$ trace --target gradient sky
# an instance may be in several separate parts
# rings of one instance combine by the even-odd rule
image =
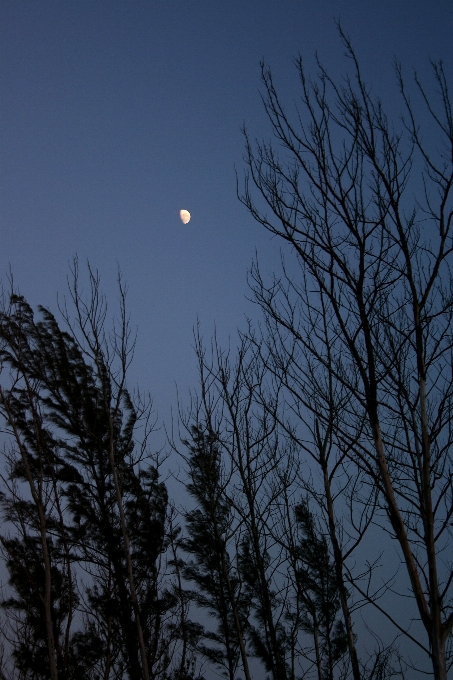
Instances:
[[[409,76],[413,66],[428,76],[428,60],[443,58],[448,76],[453,74],[453,1],[447,0],[80,0],[0,0],[0,276],[5,279],[10,264],[18,287],[33,305],[43,304],[56,311],[56,293],[65,294],[69,262],[77,252],[83,271],[87,258],[99,272],[113,313],[117,262],[129,286],[129,307],[133,327],[138,327],[138,345],[130,379],[152,393],[161,420],[167,419],[170,406],[176,404],[175,382],[184,401],[190,387],[196,386],[196,361],[191,347],[193,327],[198,317],[207,340],[216,324],[221,339],[235,338],[236,328],[244,326],[245,315],[259,315],[247,298],[246,272],[257,249],[265,270],[278,269],[280,244],[255,223],[236,198],[235,166],[240,176],[244,171],[242,126],[245,122],[252,136],[268,137],[270,133],[260,99],[260,59],[270,63],[281,98],[290,105],[297,99],[297,77],[291,60],[300,52],[314,72],[314,51],[334,74],[343,74],[346,64],[333,19],[340,19],[356,48],[366,78],[391,107],[397,93],[391,65],[396,55]],[[192,221],[185,227],[178,218],[181,207],[191,211]]]

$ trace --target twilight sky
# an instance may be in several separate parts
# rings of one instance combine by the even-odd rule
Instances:
[[[138,345],[130,379],[152,393],[161,420],[167,419],[170,406],[176,403],[175,382],[184,401],[196,381],[196,364],[192,345],[192,330],[198,316],[207,341],[216,323],[221,339],[235,338],[236,328],[244,326],[245,315],[259,315],[247,299],[246,272],[257,249],[264,270],[278,269],[280,244],[257,226],[236,197],[235,166],[240,176],[244,170],[241,126],[245,122],[252,136],[268,137],[270,133],[260,99],[260,59],[271,65],[278,90],[289,107],[297,100],[297,77],[291,60],[300,52],[313,72],[315,50],[333,74],[343,74],[347,66],[333,20],[339,18],[356,48],[367,81],[390,107],[397,97],[391,62],[396,55],[409,77],[413,66],[428,76],[428,60],[443,58],[447,75],[453,75],[453,3],[449,0],[171,0],[0,0],[0,277],[5,278],[10,265],[19,289],[33,305],[44,304],[56,312],[56,293],[65,294],[68,263],[77,252],[84,275],[87,257],[99,271],[113,314],[117,262],[129,286],[129,303],[132,325],[138,327]],[[191,211],[192,219],[185,227],[178,218],[181,207]]]

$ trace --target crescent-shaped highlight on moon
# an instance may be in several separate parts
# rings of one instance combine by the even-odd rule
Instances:
[[[180,211],[180,218],[183,223],[183,224],[187,224],[190,221],[191,217],[191,216],[188,210],[183,209],[181,210]]]

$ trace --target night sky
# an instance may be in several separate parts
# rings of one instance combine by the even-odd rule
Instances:
[[[271,65],[277,88],[290,109],[298,99],[297,78],[292,60],[300,52],[315,74],[314,51],[335,75],[341,75],[347,68],[334,20],[339,19],[355,46],[367,81],[392,111],[399,112],[392,62],[396,55],[409,78],[414,66],[429,79],[429,60],[443,58],[449,78],[453,72],[453,3],[449,0],[137,0],[2,0],[0,4],[0,193],[0,273],[5,280],[10,265],[18,288],[34,306],[41,303],[56,311],[57,293],[65,294],[68,264],[77,253],[84,278],[87,258],[98,269],[113,315],[117,297],[115,283],[118,264],[128,285],[131,322],[138,330],[136,357],[131,370],[131,382],[152,393],[161,424],[176,405],[176,383],[184,404],[198,377],[191,336],[198,317],[207,342],[215,326],[222,341],[235,343],[236,329],[245,325],[245,316],[259,317],[258,309],[247,301],[247,273],[256,249],[265,271],[278,270],[280,244],[254,222],[236,196],[236,169],[240,178],[244,173],[242,124],[246,124],[252,137],[269,137],[270,133],[260,98],[260,59]],[[185,227],[178,218],[181,207],[190,210],[193,219]]]

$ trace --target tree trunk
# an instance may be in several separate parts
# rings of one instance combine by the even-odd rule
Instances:
[[[51,565],[47,541],[47,536],[46,519],[42,501],[42,491],[43,475],[41,466],[41,476],[39,482],[40,489],[36,489],[35,482],[29,466],[27,454],[23,447],[19,432],[16,425],[14,416],[10,409],[8,401],[5,397],[3,390],[0,385],[0,397],[5,407],[9,421],[13,429],[16,442],[19,448],[31,494],[38,512],[40,531],[41,544],[44,563],[45,575],[45,585],[44,596],[39,595],[44,606],[47,643],[49,664],[50,680],[58,680],[58,677],[55,652],[55,644],[53,626],[51,603]],[[32,391],[27,383],[28,393],[32,395]],[[40,447],[39,437],[37,437],[38,451]]]
[[[320,654],[319,643],[318,628],[319,628],[316,615],[316,611],[313,614],[313,635],[315,646],[315,651],[316,661],[318,680],[324,680],[322,668],[322,660]]]
[[[360,670],[357,652],[355,644],[351,617],[347,597],[347,592],[343,575],[343,560],[335,529],[335,516],[333,502],[327,465],[324,454],[321,451],[321,466],[323,471],[324,485],[324,490],[326,498],[329,524],[329,534],[333,550],[335,566],[337,586],[339,590],[341,604],[347,635],[349,654],[352,668],[352,672],[354,680],[362,680]]]
[[[228,572],[225,561],[225,556],[222,551],[222,569],[223,569],[230,601],[230,606],[232,607],[236,630],[244,673],[247,680],[251,680],[250,669],[249,671],[248,661],[242,629],[237,606]]]
[[[134,580],[129,536],[128,529],[123,506],[121,490],[120,488],[114,455],[113,428],[112,415],[109,413],[110,435],[110,442],[109,451],[110,461],[115,488],[121,524],[124,546],[124,550],[127,567],[131,597],[135,618],[142,665],[143,680],[150,680],[145,644],[140,618],[140,613]]]

